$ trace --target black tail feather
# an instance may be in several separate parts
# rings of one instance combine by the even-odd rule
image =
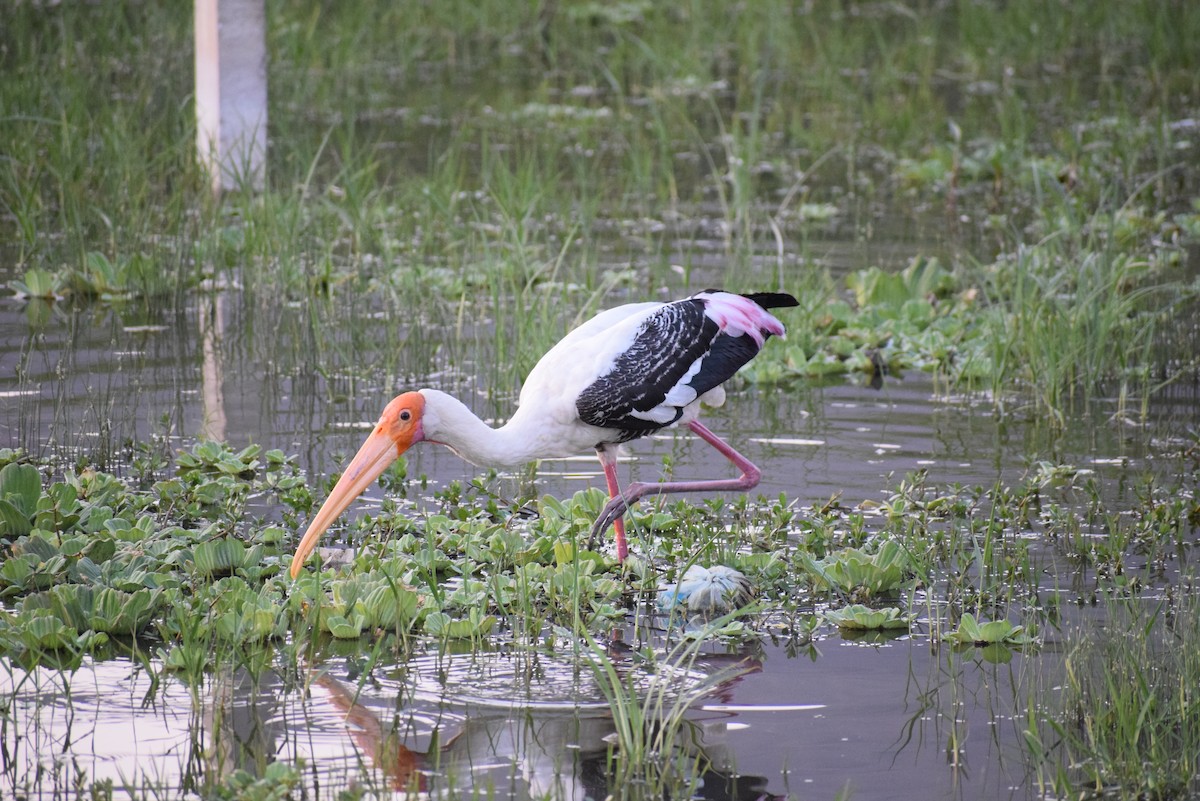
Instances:
[[[741,296],[753,301],[764,309],[800,306],[798,301],[792,294],[777,292],[753,292]],[[725,290],[710,288],[696,294],[724,292]]]
[[[798,301],[792,294],[776,292],[757,292],[742,295],[765,309],[784,307],[794,307],[799,305]]]

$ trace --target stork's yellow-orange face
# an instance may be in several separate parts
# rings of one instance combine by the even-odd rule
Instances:
[[[304,562],[315,548],[321,536],[358,496],[371,486],[394,461],[414,444],[423,440],[422,417],[426,399],[418,392],[406,392],[393,399],[386,407],[371,433],[348,465],[332,491],[311,522],[296,550],[290,568],[290,575],[294,579],[298,576]]]

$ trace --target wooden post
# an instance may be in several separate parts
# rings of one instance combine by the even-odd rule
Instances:
[[[194,0],[195,28],[195,67],[198,157],[211,177],[214,193],[236,188],[263,189],[265,182],[265,161],[267,145],[267,67],[265,29],[265,0]]]

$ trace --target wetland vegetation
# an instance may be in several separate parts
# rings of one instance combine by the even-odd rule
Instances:
[[[906,786],[905,797],[1194,799],[1200,791],[1200,631],[1194,552],[1200,520],[1200,277],[1200,10],[1189,3],[545,3],[311,4],[269,1],[271,144],[266,191],[211,197],[194,160],[188,4],[4,2],[0,50],[0,282],[4,283],[0,492],[0,793],[17,797],[355,798],[408,790],[460,797],[868,797]],[[504,418],[529,367],[572,324],[618,301],[674,297],[711,286],[792,291],[802,306],[780,315],[790,330],[745,370],[718,421],[780,457],[783,474],[760,495],[643,503],[631,514],[633,557],[624,567],[583,540],[605,497],[543,467],[511,475],[452,473],[426,455],[399,462],[381,481],[386,494],[340,529],[341,557],[288,581],[290,549],[358,435],[337,426],[371,419],[398,387],[428,384],[466,395],[484,416]],[[642,477],[690,470],[682,444],[640,446]],[[215,364],[251,374],[255,402],[226,410]],[[677,600],[688,581],[732,606],[704,612]],[[147,734],[141,750],[112,752],[111,742],[136,726]],[[831,406],[861,407],[840,439]],[[238,434],[238,414],[283,421]],[[822,448],[824,462],[794,456],[797,448]]]

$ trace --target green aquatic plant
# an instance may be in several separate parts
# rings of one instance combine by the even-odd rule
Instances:
[[[206,796],[219,801],[285,801],[293,797],[303,778],[301,767],[282,761],[274,761],[267,764],[258,775],[239,768],[221,776],[206,789]]]
[[[41,478],[37,469],[31,465],[11,462],[0,469],[0,527],[3,531],[2,537],[9,540],[29,534],[33,527],[32,519],[37,509],[41,496]]]
[[[12,614],[5,613],[4,626],[0,628],[0,650],[38,653],[60,651],[80,653],[94,650],[107,644],[111,636],[131,638],[147,631],[165,602],[161,590],[140,590],[130,593],[106,587],[96,588],[74,583],[57,585],[44,592],[36,592],[26,595]]]
[[[268,583],[256,589],[239,577],[229,577],[215,582],[208,594],[213,600],[208,613],[213,632],[220,641],[228,643],[258,643],[284,636],[288,628],[289,618],[278,587]]]
[[[8,285],[20,299],[31,299],[56,300],[61,299],[64,288],[64,279],[62,275],[42,268],[33,268],[25,271],[23,280],[17,279],[10,281]]]
[[[105,300],[113,300],[131,297],[153,297],[165,295],[176,289],[173,276],[150,256],[140,253],[111,260],[102,252],[92,251],[85,254],[82,265],[75,269],[68,269],[61,281],[74,294]]]
[[[810,574],[817,589],[830,590],[855,598],[863,599],[895,593],[908,578],[911,568],[911,559],[897,540],[886,540],[872,554],[854,547],[833,553],[822,559],[814,559],[806,554],[799,554],[802,563]]]
[[[1061,688],[1044,694],[1036,708],[1042,712],[1024,732],[1032,750],[1040,757],[1038,767],[1056,793],[1076,795],[1102,791],[1105,796],[1122,799],[1191,797],[1200,783],[1200,701],[1194,688],[1200,685],[1200,617],[1191,598],[1151,605],[1141,601],[1113,600],[1105,605],[1115,624],[1110,628],[1071,631],[1067,636],[1065,670]],[[1048,742],[1060,742],[1063,755],[1045,748]],[[1053,758],[1071,766],[1068,771],[1056,771]]]
[[[440,639],[462,639],[481,640],[491,634],[497,622],[495,616],[483,614],[478,608],[472,608],[466,618],[455,619],[443,612],[433,612],[426,616],[423,623],[425,633]]]
[[[352,639],[372,631],[404,633],[417,621],[422,604],[419,593],[407,586],[393,573],[380,569],[345,578],[333,579],[319,611],[321,628],[338,639]]]
[[[958,627],[946,635],[946,639],[956,645],[982,647],[993,645],[1002,645],[1017,647],[1033,643],[1035,639],[1025,631],[1025,626],[1016,625],[1005,619],[986,621],[978,621],[973,614],[966,612],[961,616]]]
[[[854,604],[831,610],[822,613],[825,619],[842,629],[857,630],[908,629],[915,618],[913,614],[904,612],[898,607],[886,607],[874,609],[861,604]]]
[[[684,609],[693,614],[723,614],[749,603],[753,593],[752,583],[743,573],[730,567],[719,565],[709,568],[693,564],[688,567],[677,583],[666,585],[660,589],[657,601],[659,608],[670,612],[679,609]]]
[[[212,441],[202,441],[195,444],[190,451],[182,451],[176,459],[177,471],[182,477],[194,474],[221,475],[244,478],[253,477],[262,464],[259,458],[263,453],[262,446],[250,445],[239,451],[234,450],[224,443]],[[282,456],[282,452],[272,451],[276,459]]]
[[[192,555],[193,573],[202,578],[209,579],[229,575],[256,564],[261,560],[262,546],[258,546],[248,549],[243,541],[233,538],[222,538],[199,543],[193,548]]]
[[[609,764],[614,786],[640,787],[644,795],[634,789],[628,797],[681,797],[694,793],[708,759],[692,729],[689,712],[703,698],[718,691],[724,684],[753,669],[748,661],[716,669],[700,665],[707,645],[718,631],[735,622],[730,615],[703,624],[695,637],[683,637],[663,655],[648,650],[641,652],[637,669],[625,669],[613,662],[603,645],[587,635],[591,659],[589,664],[612,710],[615,733]]]

